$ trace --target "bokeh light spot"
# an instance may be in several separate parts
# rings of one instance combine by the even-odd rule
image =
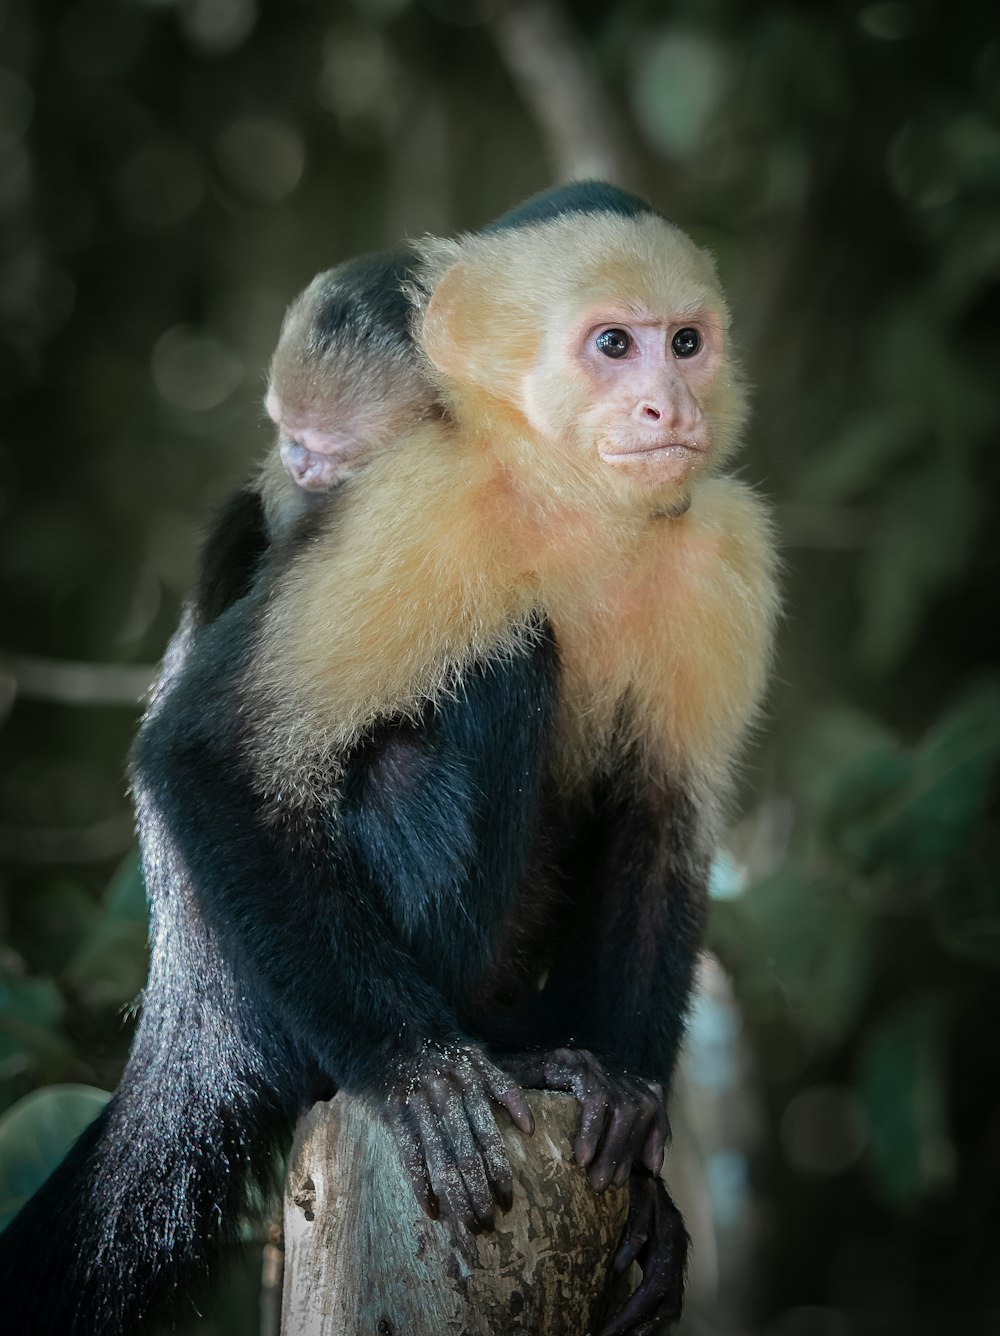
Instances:
[[[4,150],[19,141],[30,125],[34,109],[34,98],[28,84],[18,75],[8,70],[0,70],[0,150]]]
[[[858,1160],[864,1150],[868,1137],[867,1119],[857,1098],[848,1087],[818,1085],[803,1090],[790,1101],[782,1118],[780,1129],[781,1142],[789,1163],[802,1174],[810,1176],[833,1176],[846,1170]]]
[[[355,141],[376,141],[389,131],[398,119],[400,76],[391,52],[382,36],[376,32],[349,25],[337,25],[326,35],[318,92],[320,104],[336,116],[346,137]]]
[[[237,49],[251,33],[257,20],[257,7],[254,0],[190,0],[182,7],[180,20],[182,29],[192,46],[207,54],[225,54]]]
[[[123,210],[131,220],[143,227],[167,228],[177,225],[193,215],[201,205],[205,194],[205,176],[197,154],[180,140],[164,137],[149,140],[128,158],[120,171],[116,184],[119,201]]]
[[[264,117],[246,117],[234,121],[222,131],[217,142],[217,156],[224,175],[232,186],[248,197],[266,203],[277,203],[294,191],[302,176],[305,165],[305,150],[300,136],[294,128],[282,121]]]
[[[204,412],[216,407],[230,397],[242,379],[243,369],[239,358],[220,340],[188,326],[179,325],[167,330],[156,343],[152,357],[152,373],[158,392],[172,406],[191,412]]]
[[[730,76],[729,61],[721,48],[700,34],[671,31],[652,42],[640,53],[633,91],[634,112],[650,143],[667,155],[683,157],[691,154],[698,146],[728,85]]]
[[[914,21],[913,13],[909,6],[896,0],[886,0],[886,2],[869,5],[862,10],[858,17],[858,25],[867,35],[883,41],[899,41],[909,36],[913,29]]]

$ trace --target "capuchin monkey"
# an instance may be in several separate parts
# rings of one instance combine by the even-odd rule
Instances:
[[[424,372],[410,333],[410,304],[403,288],[415,278],[416,255],[410,249],[354,259],[316,277],[288,308],[271,364],[265,407],[278,432],[277,449],[266,459],[259,484],[268,531],[273,536],[291,525],[308,506],[354,473],[431,411],[436,393]]]
[[[151,914],[151,972],[132,1055],[114,1098],[0,1240],[0,1284],[12,1329],[29,1336],[116,1336],[161,1313],[238,1226],[248,1187],[260,1182],[303,1108],[338,1087],[363,1100],[391,1128],[422,1208],[478,1231],[511,1203],[512,1177],[496,1118],[533,1131],[523,1087],[572,1091],[583,1105],[575,1155],[596,1190],[627,1182],[630,1208],[615,1266],[638,1260],[643,1281],[603,1336],[664,1331],[680,1313],[687,1234],[659,1174],[667,1131],[664,1097],[676,1061],[703,924],[708,869],[739,748],[763,693],[777,603],[767,511],[747,486],[723,473],[741,439],[746,397],[729,345],[729,317],[711,258],[641,201],[603,186],[600,204],[533,215],[518,226],[426,246],[409,290],[416,346],[440,411],[423,419],[330,493],[305,540],[269,548],[242,594],[200,625],[182,662],[164,678],[135,743],[132,771]]]
[[[434,409],[435,391],[425,374],[410,331],[411,307],[404,286],[414,280],[418,258],[412,247],[352,259],[316,276],[287,309],[270,367],[264,407],[277,430],[275,446],[267,455],[256,478],[228,498],[215,517],[201,554],[195,585],[172,647],[186,646],[191,634],[247,592],[269,548],[283,543],[299,528],[307,529],[327,500],[329,493]]]
[[[270,367],[265,409],[277,429],[277,449],[267,455],[256,487],[260,494],[266,531],[272,541],[295,523],[300,516],[436,408],[436,394],[413,342],[408,291],[415,279],[419,256],[411,245],[398,250],[353,259],[315,277],[287,310]],[[579,181],[541,193],[489,224],[486,234],[539,223],[549,218],[602,209],[612,200],[615,213],[643,203],[598,181]]]
[[[181,638],[244,594],[268,548],[309,527],[334,490],[422,418],[441,410],[413,338],[408,290],[415,280],[420,257],[412,245],[394,251],[361,256],[316,276],[288,307],[270,367],[264,407],[277,430],[276,447],[266,456],[257,478],[229,498],[216,516],[203,549],[193,596],[182,618]],[[598,181],[579,181],[545,191],[504,214],[485,229],[486,234],[527,226],[569,214],[608,211],[625,217],[649,207],[637,198]]]
[[[271,363],[264,407],[277,430],[277,439],[255,478],[226,499],[214,517],[202,549],[194,586],[165,654],[154,697],[180,668],[198,630],[247,593],[272,549],[302,539],[335,488],[434,409],[436,392],[425,375],[410,329],[411,306],[404,285],[414,280],[418,258],[412,247],[362,256],[317,275],[288,307]]]

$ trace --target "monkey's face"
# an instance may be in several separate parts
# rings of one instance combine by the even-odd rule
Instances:
[[[627,219],[597,214],[569,216],[522,230],[452,244],[447,268],[427,305],[420,335],[422,346],[461,420],[474,421],[483,395],[489,396],[493,449],[511,449],[521,477],[579,502],[640,510],[672,509],[686,502],[689,486],[702,469],[719,466],[735,445],[744,415],[744,395],[726,346],[728,315],[711,258],[676,228],[654,215]],[[497,439],[497,404],[507,404],[530,429],[530,440],[511,435],[509,448]]]
[[[601,474],[610,469],[631,490],[682,491],[711,457],[715,437],[710,396],[723,364],[723,322],[718,311],[707,305],[662,314],[653,308],[605,302],[584,310],[554,340],[523,381],[524,412],[536,433],[584,454]]]
[[[318,357],[296,346],[289,350],[283,337],[274,362],[264,409],[277,428],[279,454],[286,470],[300,489],[324,492],[363,468],[379,452],[407,432],[433,406],[434,389],[422,376],[414,356],[401,344],[389,344],[374,351],[351,345],[345,337]]]

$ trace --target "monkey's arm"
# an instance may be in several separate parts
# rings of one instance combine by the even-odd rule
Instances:
[[[669,1131],[664,1100],[680,1044],[702,930],[706,892],[709,837],[695,807],[680,785],[638,783],[624,766],[619,774],[596,785],[573,846],[566,853],[564,875],[574,884],[575,915],[548,982],[554,1008],[565,1017],[575,1046],[504,1060],[504,1066],[523,1086],[572,1091],[581,1104],[581,1123],[574,1154],[597,1190],[629,1182],[629,1216],[615,1262],[621,1272],[636,1260],[643,1270],[643,1282],[601,1336],[650,1331],[676,1320],[681,1308],[687,1239],[683,1221],[659,1175]]]
[[[545,990],[550,1015],[562,1018],[563,1045],[549,1052],[503,1059],[505,1067],[525,1085],[572,1091],[584,1110],[575,1154],[598,1190],[621,1181],[633,1162],[659,1172],[667,1124],[660,1112],[676,1061],[703,927],[708,865],[708,841],[695,807],[681,787],[638,780],[623,766],[620,774],[596,783],[588,804],[575,818],[576,833],[561,858],[561,878],[572,887],[573,912],[563,924]]]
[[[522,1131],[531,1132],[531,1114],[517,1086],[485,1057],[456,1019],[465,982],[488,959],[528,850],[553,693],[553,657],[543,644],[467,676],[464,687],[415,726],[390,722],[341,760],[342,774],[336,793],[263,797],[253,779],[255,740],[242,684],[251,653],[245,600],[201,632],[197,648],[151,713],[138,739],[133,770],[147,810],[158,818],[144,838],[146,862],[169,860],[184,866],[201,912],[251,987],[261,989],[293,1047],[337,1085],[378,1097],[398,1136],[419,1199],[432,1215],[441,1201],[448,1213],[475,1229],[491,1222],[494,1199],[506,1206],[511,1190],[510,1174],[488,1100],[503,1104]]]
[[[681,785],[665,782],[635,786],[628,775],[608,786],[595,798],[596,817],[602,825],[604,849],[591,890],[603,928],[595,955],[596,987],[588,1028],[596,1051],[631,1071],[669,1087],[683,1031],[705,919],[711,843],[696,806]]]
[[[595,1016],[595,1045],[600,1053],[613,1053],[628,1070],[645,1073],[669,1089],[682,1037],[704,925],[711,838],[698,808],[680,784],[649,785],[645,792],[630,792],[626,781],[618,791],[605,794],[602,803],[608,836],[607,855],[597,885],[606,927],[597,960],[601,1004]],[[683,1221],[662,1180],[639,1167],[629,1176],[630,1208],[615,1267],[621,1272],[638,1259],[644,1279],[626,1305],[608,1324],[601,1336],[620,1336],[674,1322],[680,1316],[688,1241]]]

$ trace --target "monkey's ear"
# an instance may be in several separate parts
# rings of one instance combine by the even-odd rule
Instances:
[[[425,353],[435,368],[447,377],[459,382],[480,384],[484,370],[482,354],[489,341],[489,303],[479,285],[474,283],[472,268],[466,261],[459,261],[451,266],[437,283],[425,310],[421,334],[421,342]]]
[[[434,288],[425,311],[419,342],[434,368],[455,384],[487,390],[492,396],[516,403],[525,372],[531,367],[537,348],[537,315],[531,319],[529,295],[512,293],[511,275],[491,262],[493,257],[466,256],[447,269]]]

